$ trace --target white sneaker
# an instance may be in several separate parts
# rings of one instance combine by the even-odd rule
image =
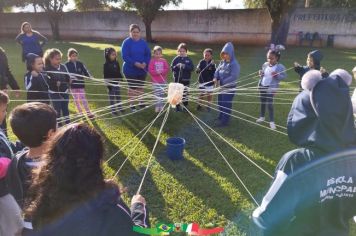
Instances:
[[[256,120],[257,123],[261,123],[265,121],[265,118],[263,117],[261,117]]]
[[[274,122],[270,122],[270,127],[272,130],[276,130],[276,126]]]

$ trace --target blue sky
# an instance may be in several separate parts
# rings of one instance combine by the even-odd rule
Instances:
[[[226,1],[224,0],[182,0],[182,2],[178,7],[174,6],[169,6],[164,9],[171,10],[178,10],[199,9],[207,9],[207,5],[210,9],[212,7],[216,7],[224,9],[239,9],[243,8],[243,0],[232,0],[231,3],[226,3]],[[73,0],[69,0],[69,3],[65,10],[67,11],[70,10],[74,9],[74,2]],[[15,12],[22,11],[31,11],[34,9],[31,7],[29,7],[25,9],[14,9]]]

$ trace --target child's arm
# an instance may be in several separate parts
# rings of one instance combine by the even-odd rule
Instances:
[[[286,68],[281,64],[278,64],[277,66],[276,73],[274,73],[273,78],[279,80],[279,81],[285,79],[287,77],[286,70],[285,72]]]
[[[203,69],[202,66],[202,60],[198,62],[200,63],[197,65],[196,72],[197,73],[199,74]]]
[[[168,63],[164,58],[164,65],[163,72],[162,73],[165,78],[169,73],[170,68]]]
[[[11,89],[15,90],[19,90],[20,88],[12,73],[11,72],[10,68],[9,67],[8,63],[7,62],[6,75],[8,79],[8,83]]]
[[[172,62],[171,64],[171,68],[173,72],[178,72],[180,69],[177,62],[178,61],[178,57],[175,57]]]
[[[121,68],[119,62],[117,62],[118,72],[118,78],[123,78],[123,76],[121,72]]]
[[[231,68],[230,75],[224,78],[223,79],[223,85],[230,86],[234,86],[236,83],[240,73],[240,67],[238,63],[233,63],[232,65],[231,63]]]
[[[92,77],[88,70],[84,64],[83,62],[82,64],[82,69],[84,76],[91,77]],[[84,79],[83,77],[82,79]]]

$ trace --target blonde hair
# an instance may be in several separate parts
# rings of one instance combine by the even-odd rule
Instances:
[[[53,49],[47,49],[44,54],[45,67],[47,67],[51,65],[50,59],[54,58],[56,55],[60,55],[60,57],[62,57],[62,53],[59,49],[55,48],[51,48]]]

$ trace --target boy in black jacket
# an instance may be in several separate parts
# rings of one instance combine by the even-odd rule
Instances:
[[[32,102],[17,106],[11,113],[10,118],[10,124],[13,132],[27,148],[20,152],[13,158],[7,173],[7,182],[9,187],[9,191],[14,197],[18,204],[22,208],[28,192],[28,189],[32,181],[32,175],[31,173],[33,169],[39,167],[42,162],[41,157],[47,145],[46,141],[55,133],[57,127],[56,112],[52,107],[46,104],[38,102]]]
[[[117,60],[117,53],[114,48],[106,48],[104,52],[106,62],[105,62],[103,71],[104,73],[104,78],[107,84],[108,91],[110,102],[112,113],[114,115],[118,115],[119,111],[123,113],[124,113],[124,111],[121,104],[121,100],[119,82],[123,77],[121,73],[120,65],[119,64]]]
[[[213,91],[214,87],[214,81],[213,83],[214,76],[216,69],[214,62],[212,59],[212,53],[213,53],[212,49],[209,48],[205,49],[203,54],[204,58],[200,61],[198,66],[197,67],[196,71],[199,75],[199,87],[202,91],[199,97],[200,103],[197,107],[197,111],[202,109],[201,102],[204,98],[206,98],[207,110],[210,111],[210,104],[212,101],[212,97],[211,92]]]
[[[78,60],[78,55],[79,55],[76,49],[72,48],[70,48],[67,54],[68,58],[68,62],[65,64],[70,74],[76,74],[80,75],[78,76],[71,75],[71,92],[73,96],[75,105],[76,105],[78,111],[82,114],[82,110],[81,105],[82,104],[89,118],[93,120],[94,116],[91,112],[88,105],[88,102],[85,95],[85,84],[84,80],[85,78],[81,76],[91,77],[91,76],[83,63]]]
[[[189,87],[190,83],[191,73],[194,69],[194,66],[192,60],[187,56],[188,48],[187,50],[187,45],[184,43],[180,43],[177,49],[178,51],[178,56],[176,56],[173,60],[171,64],[171,68],[173,73],[174,82],[183,84],[185,87],[183,97],[183,102],[184,106],[188,106],[188,91],[187,87]],[[178,110],[176,111],[181,111],[179,104],[176,109]]]

